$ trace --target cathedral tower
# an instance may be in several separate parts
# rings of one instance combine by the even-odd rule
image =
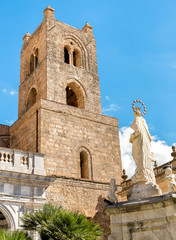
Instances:
[[[99,80],[97,68],[96,43],[91,27],[87,22],[82,30],[77,29],[55,19],[54,15],[54,11],[49,5],[44,11],[44,17],[43,21],[31,36],[28,32],[23,38],[24,42],[22,47],[19,95],[19,105],[18,120],[11,126],[10,131],[11,148],[21,149],[27,151],[45,153],[45,168],[48,176],[56,176],[58,179],[55,184],[48,190],[48,199],[59,203],[67,208],[77,209],[86,213],[89,217],[93,217],[96,212],[97,201],[104,197],[107,192],[109,180],[114,177],[119,185],[121,178],[121,164],[118,125],[118,120],[101,114],[101,106]],[[70,202],[67,201],[69,196]]]

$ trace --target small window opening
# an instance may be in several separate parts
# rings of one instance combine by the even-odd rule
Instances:
[[[34,55],[32,54],[30,58],[30,72],[31,74],[34,70]]]
[[[38,64],[38,49],[36,49],[34,54],[31,55],[30,60],[30,73],[32,73],[34,71]]]
[[[88,163],[88,154],[84,151],[83,150],[80,154],[80,170],[81,178],[89,179]]]
[[[28,109],[36,103],[36,101],[37,93],[35,88],[32,88],[29,95],[28,100],[27,107]]]
[[[78,102],[77,97],[75,93],[71,88],[67,86],[66,89],[66,97],[67,105],[74,106],[74,107],[78,107]]]
[[[35,52],[34,63],[34,69],[37,67],[38,63],[38,50],[37,48]]]
[[[80,54],[78,50],[74,50],[73,53],[73,65],[77,67],[80,67]]]
[[[64,62],[68,64],[69,64],[69,53],[66,47],[64,49]]]

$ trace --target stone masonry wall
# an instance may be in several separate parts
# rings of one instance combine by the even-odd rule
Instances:
[[[55,103],[45,100],[41,100],[41,146],[40,151],[45,154],[46,159],[45,163],[46,170],[48,175],[53,175],[80,178],[80,153],[82,149],[87,149],[90,154],[90,161],[92,174],[90,174],[90,178],[92,177],[94,181],[109,182],[110,178],[116,178],[118,185],[121,180],[121,164],[119,140],[118,125],[118,120],[106,116],[90,113],[84,110],[62,104]]]
[[[19,100],[18,113],[18,117],[20,117],[28,110],[27,107],[28,97],[31,89],[35,87],[37,94],[36,102],[37,101],[41,98],[46,98],[47,93],[46,90],[46,67],[47,63],[46,62],[46,24],[44,20],[29,39],[28,41],[24,43],[22,48],[21,55],[21,63],[20,68],[21,66],[20,75]],[[33,53],[35,49],[38,49],[38,63],[36,68],[31,74],[30,71],[30,58]]]
[[[109,226],[110,221],[107,215],[103,214],[104,206],[105,206],[104,199],[108,194],[109,184],[105,184],[83,180],[62,178],[57,178],[57,180],[47,189],[46,193],[46,197],[47,201],[60,205],[64,208],[69,210],[78,211],[84,214],[89,218],[91,218],[100,223],[100,225],[103,229],[105,234],[104,238],[105,240],[109,231],[110,231]]]
[[[36,152],[36,114],[37,104],[36,104],[28,110],[25,114],[10,127],[10,147],[15,149],[19,149],[25,151]]]
[[[107,182],[112,178],[116,179],[119,185],[121,181],[121,164],[119,138],[118,127],[118,120],[105,116],[88,112],[74,107],[45,100],[41,100],[30,109],[10,128],[11,136],[11,148],[21,149],[25,151],[36,151],[36,111],[38,108],[38,148],[39,152],[45,154],[45,166],[47,175],[65,176],[68,177],[80,178],[80,152],[85,149],[89,154],[89,179],[93,179],[94,181]]]

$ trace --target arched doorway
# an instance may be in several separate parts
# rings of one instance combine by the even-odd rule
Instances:
[[[8,223],[6,218],[2,212],[0,210],[0,228],[3,229],[9,229],[10,227]]]
[[[4,229],[8,229],[12,230],[16,229],[15,219],[15,215],[11,208],[11,206],[6,206],[3,204],[1,205],[0,203],[0,228]]]

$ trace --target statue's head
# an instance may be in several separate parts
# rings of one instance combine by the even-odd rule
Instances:
[[[139,107],[134,107],[133,111],[134,109],[134,116],[136,117],[137,116],[141,116],[141,111],[140,113],[141,108]]]

